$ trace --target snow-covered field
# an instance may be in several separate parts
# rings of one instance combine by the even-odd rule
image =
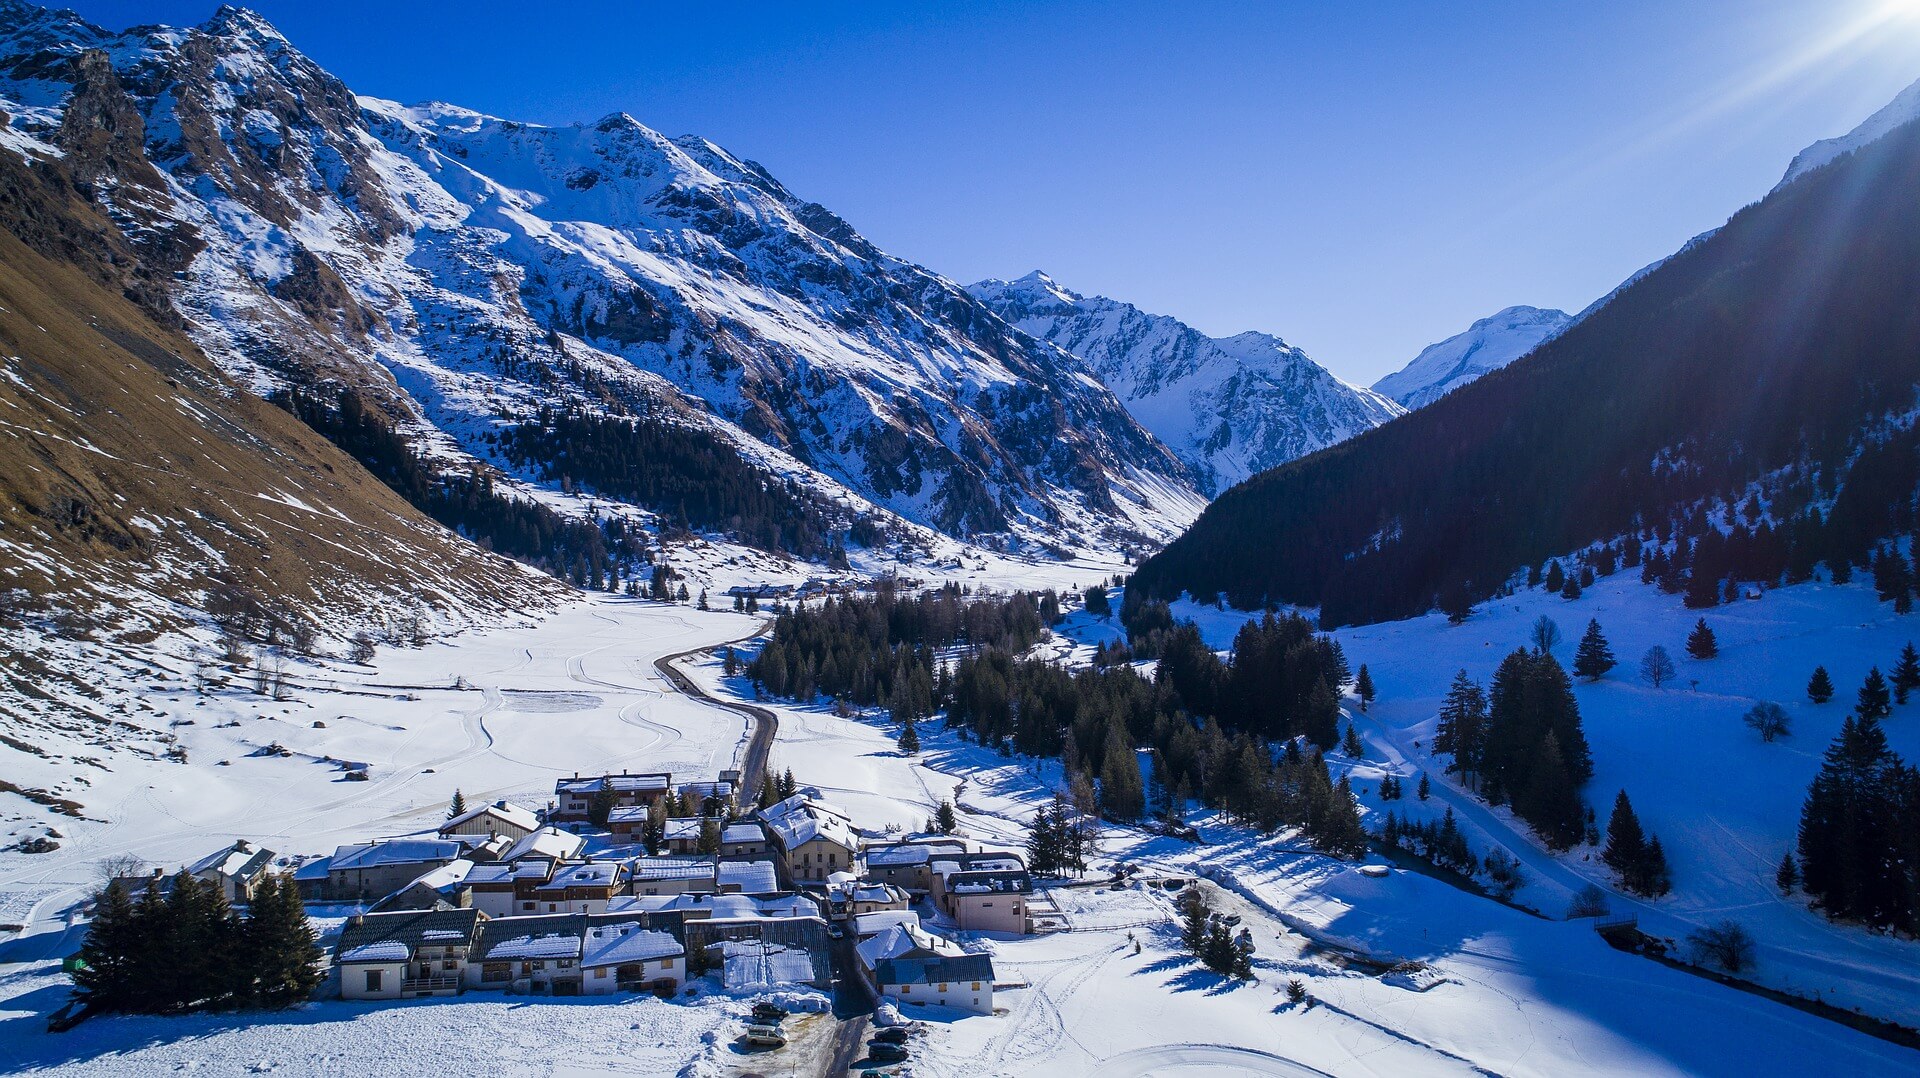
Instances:
[[[467,635],[417,651],[383,651],[372,668],[300,669],[294,701],[273,704],[240,689],[199,706],[190,690],[150,698],[180,718],[191,764],[125,762],[95,779],[89,806],[109,822],[74,824],[57,854],[0,856],[0,920],[32,922],[29,934],[0,942],[0,1069],[132,1075],[193,1068],[211,1073],[445,1073],[449,1060],[482,1061],[500,1073],[712,1073],[738,1066],[722,1046],[738,1001],[507,1001],[489,997],[388,1006],[324,1003],[285,1015],[97,1019],[62,1037],[44,1033],[40,1019],[67,991],[53,960],[72,945],[61,914],[93,880],[97,859],[121,851],[172,864],[242,836],[284,852],[323,852],[339,841],[427,826],[452,792],[544,803],[556,774],[622,765],[709,774],[730,764],[743,732],[737,717],[670,692],[654,675],[653,658],[745,636],[758,624],[746,616],[596,596],[537,624]],[[1234,986],[1181,954],[1167,889],[1090,886],[1052,890],[1060,933],[965,941],[993,954],[1002,987],[989,1018],[931,1014],[912,1069],[924,1075],[1438,1074],[1905,1073],[1920,1071],[1920,1053],[1607,947],[1584,922],[1560,921],[1566,894],[1597,868],[1533,848],[1508,821],[1440,783],[1427,812],[1454,803],[1481,854],[1496,840],[1525,858],[1530,882],[1518,897],[1548,914],[1538,918],[1408,871],[1375,880],[1332,860],[1202,819],[1204,848],[1111,827],[1099,863],[1134,862],[1151,878],[1211,873],[1210,896],[1255,931],[1260,979]],[[1455,668],[1485,677],[1543,609],[1573,638],[1596,615],[1627,665],[1579,693],[1599,772],[1590,798],[1626,784],[1675,863],[1676,895],[1653,904],[1614,899],[1652,931],[1679,937],[1690,923],[1732,914],[1762,937],[1760,980],[1809,987],[1893,1017],[1912,1014],[1913,946],[1830,925],[1770,889],[1804,787],[1845,706],[1795,704],[1810,666],[1825,662],[1844,692],[1905,641],[1906,627],[1861,588],[1803,587],[1710,613],[1723,654],[1708,664],[1682,659],[1680,687],[1654,691],[1624,677],[1637,653],[1656,640],[1674,652],[1696,613],[1620,577],[1571,603],[1530,593],[1492,605],[1458,628],[1435,618],[1341,632],[1352,661],[1368,663],[1382,695],[1360,725],[1370,745],[1354,776],[1371,801],[1383,763],[1413,774],[1436,701]],[[1059,778],[1056,766],[1002,757],[927,723],[920,755],[902,756],[883,717],[784,705],[772,761],[847,808],[867,831],[917,830],[941,798],[955,798],[964,831],[987,842],[1014,845]],[[1760,746],[1737,720],[1752,698],[1778,699],[1795,713],[1794,739]],[[993,585],[1088,584],[1106,567],[1038,568]],[[1341,957],[1346,948],[1430,966],[1417,984]],[[1115,630],[1077,612],[1055,647],[1064,657]],[[682,664],[711,691],[745,693],[709,656]],[[1183,603],[1223,647],[1239,617]],[[1918,756],[1913,725],[1900,713],[1887,726],[1902,753]],[[349,782],[323,756],[369,765],[369,782]],[[1313,1005],[1288,1004],[1284,989],[1297,977]],[[246,755],[276,741],[294,757]]]

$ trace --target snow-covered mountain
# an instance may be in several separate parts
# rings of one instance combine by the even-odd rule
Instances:
[[[1845,135],[1815,142],[1796,155],[1775,190],[1787,185],[1809,172],[1821,167],[1882,137],[1900,127],[1920,119],[1920,81],[1915,81],[1890,102]]]
[[[1078,356],[1126,405],[1137,420],[1191,465],[1208,493],[1217,493],[1250,475],[1349,438],[1401,414],[1402,408],[1374,392],[1345,384],[1287,342],[1265,333],[1251,332],[1213,339],[1173,318],[1150,314],[1126,303],[1104,297],[1079,295],[1037,271],[1013,281],[985,280],[967,289],[1015,327]]]
[[[1418,408],[1475,379],[1512,362],[1558,334],[1576,319],[1561,310],[1514,305],[1477,321],[1465,331],[1423,349],[1406,367],[1377,381],[1372,388],[1408,409]]]
[[[950,280],[876,249],[831,211],[792,195],[762,168],[697,137],[667,138],[622,113],[564,128],[524,124],[438,103],[410,107],[355,95],[253,13],[225,6],[201,27],[104,31],[71,14],[0,0],[0,151],[69,159],[86,188],[156,268],[190,334],[224,368],[261,393],[288,386],[350,387],[373,398],[452,465],[469,456],[506,468],[498,436],[545,405],[654,416],[714,433],[771,474],[795,479],[851,516],[891,514],[956,535],[1083,547],[1166,538],[1199,510],[1190,469],[1146,432],[1079,359],[1017,333]]]

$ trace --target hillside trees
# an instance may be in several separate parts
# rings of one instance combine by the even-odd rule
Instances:
[[[1597,620],[1591,619],[1576,649],[1573,670],[1574,674],[1589,681],[1597,681],[1618,664]]]
[[[1647,835],[1633,810],[1627,795],[1623,789],[1617,795],[1608,825],[1602,860],[1619,874],[1623,886],[1634,893],[1645,896],[1663,895],[1670,890],[1669,872],[1663,850],[1657,837]]]
[[[1585,835],[1584,808],[1577,792],[1592,775],[1591,759],[1569,677],[1549,652],[1519,650],[1510,654],[1497,669],[1488,694],[1489,707],[1480,765],[1484,780],[1483,791],[1495,804],[1510,799],[1516,813],[1529,822],[1555,849],[1568,849]]]
[[[1890,749],[1877,715],[1863,712],[1850,715],[1826,753],[1802,807],[1798,839],[1801,883],[1806,892],[1829,916],[1912,933],[1920,932],[1920,770],[1906,764]]]

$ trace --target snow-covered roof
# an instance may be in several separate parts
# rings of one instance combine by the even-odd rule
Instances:
[[[723,827],[721,839],[724,844],[748,844],[764,842],[767,834],[759,824],[751,822],[738,822]]]
[[[381,940],[355,947],[341,953],[338,959],[339,963],[373,962],[406,962],[411,956],[411,948],[404,943],[394,940]]]
[[[564,860],[575,856],[585,845],[584,838],[550,827],[544,827],[521,838],[502,856],[502,860],[515,861],[529,857],[542,857],[554,860]]]
[[[644,823],[649,815],[650,808],[646,805],[617,806],[608,812],[608,823],[610,827],[614,825]]]
[[[747,861],[721,862],[718,866],[716,884],[722,891],[732,887],[744,892],[753,894],[778,891],[778,882],[774,864],[769,861],[755,860]]]
[[[205,856],[188,867],[189,874],[196,876],[213,873],[233,879],[249,880],[267,868],[275,855],[271,850],[254,848],[247,840],[238,840],[232,845]]]
[[[665,840],[670,841],[697,841],[706,818],[698,817],[676,817],[665,820]]]
[[[476,866],[473,862],[463,859],[457,859],[446,864],[433,867],[409,883],[405,889],[416,887],[424,887],[437,891],[445,891],[456,887],[467,881]]]
[[[617,883],[621,866],[618,862],[599,861],[564,866],[557,870],[551,879],[539,887],[539,891],[561,890],[568,888],[611,888]]]
[[[590,795],[599,792],[603,787],[612,789],[616,793],[663,792],[671,785],[671,773],[626,774],[594,776],[576,776],[555,781],[555,794]]]
[[[537,815],[533,810],[502,800],[483,805],[451,818],[440,825],[439,832],[443,835],[457,827],[483,817],[495,819],[524,831],[535,831],[541,826]]]
[[[565,914],[561,915],[498,918],[482,922],[473,960],[482,961],[577,958],[581,955],[588,922],[585,914]]]
[[[880,910],[853,916],[854,935],[859,938],[877,935],[897,925],[905,925],[917,928],[919,924],[918,914],[911,910]]]
[[[762,817],[784,849],[791,850],[815,839],[823,839],[852,850],[859,844],[852,830],[850,817],[837,808],[802,794],[797,794],[762,810]]]
[[[946,876],[946,888],[948,893],[957,895],[995,893],[1031,893],[1034,887],[1030,876],[1023,868],[1015,870],[987,870],[956,872]]]
[[[337,847],[331,858],[330,871],[360,870],[393,865],[453,861],[464,851],[460,843],[434,838],[397,838]]]
[[[468,872],[465,881],[470,886],[509,883],[520,866],[512,866],[502,863],[475,864]],[[524,862],[526,866],[532,862]]]
[[[625,861],[631,880],[650,880],[711,879],[715,876],[716,860],[706,857],[641,857]]]
[[[729,990],[737,990],[760,985],[810,982],[814,976],[813,958],[804,950],[746,940],[722,942],[723,966],[723,982]]]
[[[581,966],[603,966],[662,959],[684,954],[684,946],[669,933],[644,928],[638,921],[614,924],[602,924],[591,927],[587,934]]]
[[[957,943],[920,928],[916,917],[913,923],[896,923],[859,942],[856,951],[862,962],[871,970],[881,961],[912,955],[934,956],[963,954],[963,950]]]
[[[758,896],[750,894],[715,894],[696,892],[674,895],[642,896],[622,896],[610,901],[607,913],[643,912],[648,913],[676,912],[685,915],[707,914],[712,920],[765,920],[795,918],[821,917],[819,905],[812,899],[800,894]]]
[[[965,853],[965,845],[959,842],[944,843],[906,842],[869,847],[862,856],[870,867],[897,867],[928,863],[936,854],[957,855]]]

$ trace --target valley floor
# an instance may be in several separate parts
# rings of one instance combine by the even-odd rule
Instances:
[[[96,1019],[65,1035],[47,1035],[41,1018],[66,996],[56,960],[75,944],[64,913],[95,881],[98,859],[123,851],[174,864],[244,836],[284,853],[325,852],[338,842],[428,827],[453,791],[545,804],[556,776],[613,766],[710,775],[731,764],[745,734],[740,717],[676,694],[654,674],[654,659],[751,634],[758,619],[599,596],[536,625],[468,635],[418,651],[383,651],[372,668],[300,669],[293,701],[275,704],[237,687],[200,705],[184,679],[148,699],[191,725],[177,728],[193,763],[121,762],[94,778],[88,808],[107,823],[74,823],[53,855],[0,854],[0,918],[28,928],[0,942],[0,1070],[83,1074],[428,1072],[712,1074],[791,1061],[730,1059],[725,1044],[740,1004],[720,997],[673,1003],[466,998],[385,1006],[328,1002],[277,1015]],[[1210,898],[1254,930],[1259,979],[1236,986],[1185,958],[1172,923],[1172,890],[1145,885],[1054,887],[1046,935],[964,940],[993,954],[1002,987],[993,1017],[928,1014],[911,1069],[923,1075],[1442,1074],[1920,1073],[1920,1054],[1789,1008],[1607,948],[1587,923],[1559,921],[1564,892],[1592,866],[1529,849],[1502,814],[1474,807],[1443,785],[1431,807],[1454,802],[1481,853],[1495,839],[1523,854],[1533,881],[1519,896],[1549,914],[1540,918],[1407,871],[1369,879],[1352,866],[1202,819],[1208,847],[1110,828],[1098,868],[1131,862],[1149,879],[1188,878],[1205,868]],[[1744,882],[1771,864],[1828,732],[1823,715],[1796,708],[1793,743],[1742,749],[1737,717],[1747,694],[1782,699],[1816,659],[1845,687],[1905,629],[1846,589],[1804,589],[1713,615],[1725,656],[1655,696],[1620,677],[1579,691],[1604,790],[1628,780],[1643,818],[1668,841],[1678,892],[1641,915],[1682,923],[1727,907],[1764,936],[1762,970],[1804,970],[1799,954],[1882,979],[1889,999],[1916,967],[1904,945],[1833,926]],[[885,719],[783,704],[772,762],[848,809],[862,828],[918,830],[941,799],[954,799],[965,832],[1014,846],[1059,779],[1055,765],[1002,757],[928,723],[918,756],[900,754]],[[1423,620],[1341,634],[1354,661],[1369,663],[1382,699],[1359,723],[1370,746],[1354,777],[1371,790],[1382,766],[1429,767],[1415,745],[1454,667],[1483,676],[1521,638],[1539,600],[1525,596],[1457,628]],[[1602,618],[1624,658],[1692,621],[1624,579],[1553,615],[1573,637],[1589,613]],[[1767,642],[1810,615],[1798,603],[1814,603],[1830,626],[1861,625],[1860,638]],[[680,664],[716,696],[748,692],[706,655]],[[1353,951],[1417,960],[1431,969],[1411,980],[1352,959]],[[1076,613],[1057,646],[1065,653],[1114,630]],[[1735,838],[1699,852],[1684,822],[1698,808],[1700,827],[1725,826]],[[1231,637],[1230,615],[1195,607],[1213,636]],[[1313,1004],[1289,1004],[1288,980],[1300,979]],[[350,782],[340,761],[367,766],[368,782]],[[294,755],[250,755],[275,742]]]

